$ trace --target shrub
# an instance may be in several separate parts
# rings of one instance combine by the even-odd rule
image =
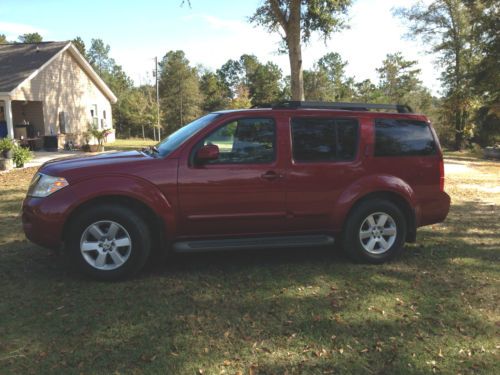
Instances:
[[[17,146],[13,148],[13,158],[12,158],[17,168],[23,167],[25,163],[33,158],[33,155],[31,151],[27,148]]]

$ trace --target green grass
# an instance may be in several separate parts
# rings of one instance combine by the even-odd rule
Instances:
[[[104,145],[106,150],[116,150],[125,151],[139,149],[149,146],[156,145],[158,142],[151,139],[147,139],[143,140],[142,138],[133,138],[129,139],[116,139],[115,142]]]
[[[500,253],[499,194],[495,193],[500,175],[500,163],[476,161],[470,170],[447,175],[447,188],[453,199],[453,205],[447,222],[420,229],[417,244],[408,245],[403,255],[391,263],[379,266],[356,265],[327,249],[316,250],[308,249],[235,253],[219,253],[179,256],[129,281],[117,283],[101,283],[82,279],[68,268],[65,259],[27,242],[22,235],[17,214],[33,169],[0,174],[0,374],[135,374],[144,373],[177,374],[426,374],[434,372],[448,374],[500,374],[499,347]]]

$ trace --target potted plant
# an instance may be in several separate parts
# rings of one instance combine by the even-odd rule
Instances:
[[[31,151],[27,148],[21,147],[22,146],[17,146],[13,148],[13,156],[12,158],[17,168],[22,168],[26,162],[32,159],[33,155]]]
[[[0,151],[5,159],[11,159],[12,157],[12,149],[14,148],[15,144],[13,140],[9,138],[3,138],[1,139],[0,140]]]
[[[95,125],[90,124],[90,129],[89,131],[90,135],[96,139],[98,143],[97,147],[97,151],[100,152],[104,151],[104,144],[108,135],[111,134],[112,130],[110,129],[105,129],[101,130]]]

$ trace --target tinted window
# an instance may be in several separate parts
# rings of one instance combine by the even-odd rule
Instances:
[[[239,120],[231,122],[219,128],[205,139],[202,144],[204,145],[213,144],[218,146],[220,154],[218,160],[209,161],[208,164],[235,163],[268,163],[275,160],[275,122],[271,119],[239,119]]]
[[[292,129],[293,157],[295,161],[312,162],[319,161],[352,160],[356,154],[358,125],[356,120],[346,119],[323,119],[297,118],[292,120]]]
[[[426,122],[413,120],[404,120],[378,119],[375,123],[376,134],[375,151],[375,156],[403,156],[426,155],[436,154],[436,146],[430,128]]]

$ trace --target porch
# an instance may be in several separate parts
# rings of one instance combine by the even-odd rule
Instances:
[[[8,98],[3,98],[0,102],[0,137],[7,137],[15,139],[34,150],[40,149],[43,147],[45,132],[45,128],[43,108],[43,103],[40,101],[29,101],[11,100]]]

